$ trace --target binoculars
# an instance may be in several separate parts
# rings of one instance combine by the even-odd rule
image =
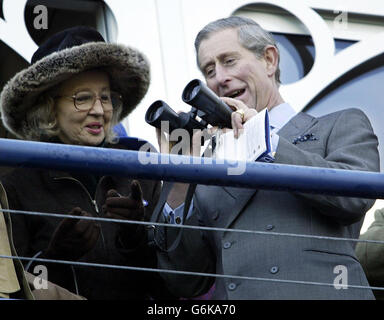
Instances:
[[[186,103],[192,106],[191,110],[188,112],[177,113],[162,100],[158,100],[151,104],[146,113],[145,118],[147,123],[157,128],[161,128],[161,121],[168,121],[170,133],[171,132],[176,129],[185,129],[192,135],[194,129],[205,129],[209,124],[213,126],[231,128],[231,115],[233,111],[227,104],[217,97],[217,95],[198,79],[194,79],[187,84],[182,94],[182,100]]]

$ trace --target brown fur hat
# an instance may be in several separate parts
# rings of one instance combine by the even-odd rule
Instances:
[[[86,27],[74,27],[60,32],[51,37],[37,50],[32,58],[32,65],[16,74],[4,87],[0,96],[0,108],[2,120],[6,128],[15,135],[22,138],[22,129],[26,124],[25,114],[34,106],[38,97],[45,91],[76,74],[91,69],[102,69],[110,75],[111,88],[123,95],[123,109],[119,120],[123,119],[133,110],[146,94],[150,81],[150,70],[148,62],[144,55],[135,49],[123,45],[106,43],[102,37],[96,30]]]

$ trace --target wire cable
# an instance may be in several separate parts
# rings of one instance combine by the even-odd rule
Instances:
[[[236,232],[241,233],[262,235],[294,237],[314,239],[339,241],[356,242],[370,243],[383,244],[384,246],[384,241],[379,240],[359,239],[335,237],[311,235],[290,233],[287,233],[264,231],[241,229],[232,229],[212,227],[198,226],[188,225],[172,224],[157,222],[151,222],[121,219],[117,219],[98,217],[78,216],[66,214],[47,213],[39,212],[24,211],[20,210],[2,209],[2,211],[14,214],[22,214],[29,215],[53,217],[58,218],[67,218],[91,220],[102,222],[124,223],[133,224],[145,225],[150,227],[153,226],[158,226],[176,228],[180,228],[200,230],[224,232]]]
[[[177,274],[186,275],[207,277],[226,278],[244,280],[262,281],[280,283],[300,284],[305,285],[331,286],[333,287],[337,286],[343,288],[367,289],[376,290],[380,290],[384,291],[384,287],[376,287],[356,285],[341,284],[327,283],[307,281],[294,280],[282,279],[278,279],[255,277],[232,275],[219,274],[194,272],[188,271],[170,270],[153,268],[141,267],[127,266],[108,264],[93,263],[51,259],[35,258],[12,256],[0,255],[0,258],[16,259],[23,260],[29,260],[33,259],[35,261],[65,264],[81,266],[106,268],[113,269],[118,269],[135,271],[154,272]]]
[[[354,285],[327,283],[320,282],[267,278],[244,276],[220,274],[173,270],[169,270],[152,268],[128,266],[73,261],[52,259],[47,259],[35,257],[28,257],[0,255],[0,258],[26,260],[28,261],[65,264],[73,266],[99,267],[104,268],[129,270],[134,271],[155,272],[177,274],[185,275],[209,277],[237,279],[242,280],[263,281],[279,283],[286,283],[307,285],[328,286],[346,288],[367,289],[384,291],[384,287],[377,287]],[[124,223],[145,225],[150,226],[158,226],[178,228],[194,229],[211,231],[230,232],[236,232],[250,234],[277,236],[281,236],[309,238],[338,241],[345,241],[360,242],[375,243],[384,245],[384,241],[332,237],[298,234],[271,232],[238,229],[216,228],[200,226],[195,226],[171,224],[156,222],[151,222],[97,217],[79,216],[64,214],[48,213],[6,209],[1,209],[0,211],[7,212],[13,214],[19,214],[41,216],[60,218],[67,218],[91,220],[102,222]]]

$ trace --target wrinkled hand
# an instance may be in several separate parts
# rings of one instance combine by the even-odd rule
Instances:
[[[106,202],[103,208],[106,217],[114,219],[144,221],[144,209],[142,191],[139,182],[134,179],[131,184],[131,192],[129,196],[121,196],[116,190],[112,189],[107,192]],[[136,237],[143,238],[146,229],[141,225],[125,223],[120,223],[120,238],[126,246],[132,246],[131,240],[132,242]]]
[[[74,218],[64,218],[57,227],[52,236],[47,249],[45,252],[45,257],[54,259],[58,259],[76,261],[92,249],[93,249],[100,235],[100,226],[91,220],[78,219]],[[70,215],[81,216],[87,216],[91,217],[92,215],[78,207],[71,210]]]
[[[235,138],[239,138],[242,128],[243,130],[243,123],[244,123],[257,114],[257,110],[247,107],[242,101],[235,99],[227,97],[221,97],[220,99],[223,101],[234,111],[239,110],[243,112],[243,119],[241,115],[241,114],[237,112],[233,112],[231,116],[231,122]]]

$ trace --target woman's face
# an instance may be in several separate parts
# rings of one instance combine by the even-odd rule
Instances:
[[[101,100],[109,94],[110,90],[109,78],[106,72],[95,70],[80,73],[63,82],[58,88],[56,102],[56,117],[58,125],[60,129],[59,137],[62,142],[68,144],[92,146],[96,146],[102,143],[111,125],[113,110],[102,105]],[[93,94],[96,98],[94,104],[91,104],[90,110],[83,110],[75,107],[73,96],[77,95],[81,98],[83,94],[87,97]],[[78,102],[83,100],[77,99]]]

